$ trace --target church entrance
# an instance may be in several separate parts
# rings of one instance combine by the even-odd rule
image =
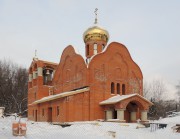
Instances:
[[[108,99],[101,102],[100,101],[100,105],[104,107],[105,111],[105,119],[109,121],[113,119],[113,120],[116,119],[116,121],[123,122],[131,123],[133,122],[137,122],[138,118],[139,119],[144,122],[148,121],[147,120],[147,113],[149,106],[153,105],[153,103],[143,97],[138,94],[128,94],[130,95],[126,95],[120,96],[118,95]],[[114,101],[115,100],[117,101]]]
[[[117,119],[117,112],[114,108],[113,110],[112,119]]]
[[[37,121],[37,110],[35,110],[35,121]]]
[[[49,107],[48,110],[48,118],[47,122],[52,122],[52,107]]]
[[[129,103],[126,107],[126,109],[124,113],[124,117],[126,121],[126,122],[130,123],[131,122],[136,122],[139,110],[139,107],[137,103],[135,102],[129,102]]]

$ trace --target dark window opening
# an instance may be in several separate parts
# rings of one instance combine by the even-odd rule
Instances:
[[[125,95],[125,90],[126,92],[125,88],[125,84],[123,84],[122,87],[122,95]]]
[[[53,77],[53,69],[49,68],[46,68],[46,66],[43,70],[43,84],[46,85],[51,85],[51,84]]]
[[[57,116],[59,116],[59,106],[57,106]]]
[[[89,45],[87,45],[86,47],[87,57],[89,54]]]
[[[112,82],[111,85],[111,94],[114,94],[114,90],[115,86],[114,87],[114,82]]]
[[[113,113],[113,119],[117,119],[117,112],[114,108]]]
[[[117,83],[117,94],[120,94],[120,85],[121,84]]]

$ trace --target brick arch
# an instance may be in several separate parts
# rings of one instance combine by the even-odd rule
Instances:
[[[135,103],[138,107],[139,108],[142,110],[144,109],[144,104],[143,106],[142,102],[136,100],[132,100],[128,102],[126,102],[125,108],[127,108],[127,106],[131,103]]]
[[[128,104],[132,102],[132,103],[136,103],[138,107],[142,110],[147,110],[150,104],[144,100],[140,99],[140,98],[136,96],[125,100],[121,102],[121,108],[126,109],[128,105]]]
[[[70,45],[68,46],[64,49],[62,54],[61,57],[60,61],[55,73],[53,81],[53,84],[57,84],[55,85],[61,84],[64,80],[65,77],[64,72],[65,71],[68,69],[71,71],[70,76],[71,74],[71,79],[73,79],[75,75],[78,71],[83,69],[85,75],[87,71],[87,67],[84,60],[82,56],[76,53],[75,48],[74,50],[73,46]],[[78,67],[77,71],[75,71],[75,67]],[[85,76],[84,74],[83,77]]]
[[[142,72],[140,68],[137,64],[132,58],[129,52],[129,51],[126,46],[120,43],[116,42],[113,42],[109,44],[106,50],[107,51],[111,51],[111,49],[116,49],[117,47],[117,50],[115,51],[117,51],[123,55],[124,58],[125,56],[126,60],[128,60],[131,64],[131,69],[133,67],[138,73],[140,77],[144,77],[143,76]]]

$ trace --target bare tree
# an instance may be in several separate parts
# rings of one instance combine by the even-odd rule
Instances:
[[[150,109],[148,115],[153,119],[158,119],[160,117],[165,117],[166,113],[166,108],[165,110],[166,106],[165,104],[164,98],[166,91],[166,87],[165,83],[161,80],[156,80],[158,79],[154,80],[153,81],[148,83],[149,82],[144,82],[143,90],[144,94],[145,97],[154,103],[154,104]]]
[[[150,90],[150,86],[147,81],[144,81],[143,84],[143,93],[144,97],[150,100],[152,96]]]
[[[150,100],[157,101],[163,100],[166,92],[167,91],[165,83],[161,80],[156,80],[158,79],[154,80],[151,82],[149,82],[145,81],[143,85],[143,92],[145,97]]]
[[[0,106],[4,106],[5,108],[5,112],[8,113],[20,113],[25,110],[27,109],[27,90],[28,76],[27,69],[26,69],[15,64],[11,61],[3,60],[5,61],[0,61]]]

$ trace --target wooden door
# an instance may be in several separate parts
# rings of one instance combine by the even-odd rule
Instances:
[[[37,110],[35,110],[35,121],[37,121]]]
[[[48,121],[46,122],[52,122],[52,107],[49,107],[48,110]]]

